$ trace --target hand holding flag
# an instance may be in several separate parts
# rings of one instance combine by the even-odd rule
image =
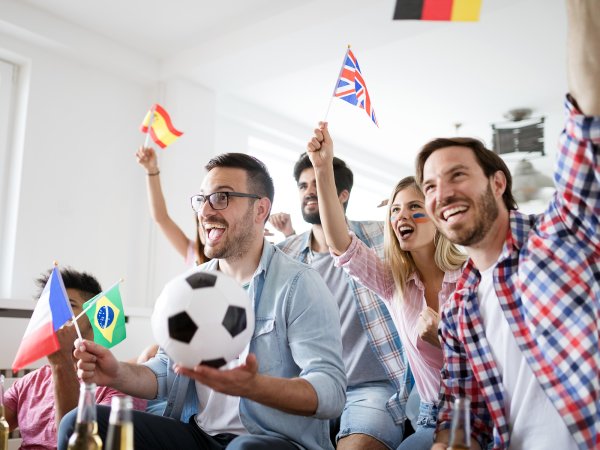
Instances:
[[[148,147],[148,136],[152,137],[153,141],[162,148],[165,148],[179,138],[183,133],[177,130],[173,125],[170,116],[163,107],[158,104],[154,104],[150,110],[146,115],[141,125],[140,129],[143,133],[147,133],[146,140],[143,147]]]

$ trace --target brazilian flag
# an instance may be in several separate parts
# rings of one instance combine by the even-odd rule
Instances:
[[[89,319],[93,329],[95,342],[105,347],[109,348],[126,339],[125,317],[118,283],[108,291],[99,294],[85,303],[83,306],[84,310],[91,304],[95,303],[86,313]]]

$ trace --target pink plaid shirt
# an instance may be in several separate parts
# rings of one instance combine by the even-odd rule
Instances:
[[[555,179],[557,192],[544,214],[527,216],[514,211],[510,212],[510,225],[505,244],[494,271],[494,287],[502,308],[519,347],[544,391],[562,418],[580,449],[600,449],[600,353],[599,340],[600,306],[600,172],[599,165],[600,117],[584,117],[568,97],[566,104],[568,115],[566,125],[561,137]],[[451,401],[457,396],[466,396],[471,398],[472,432],[484,449],[490,441],[495,449],[505,449],[509,447],[510,436],[501,377],[485,335],[477,298],[477,288],[481,277],[477,270],[469,260],[453,297],[444,309],[440,329],[444,350],[445,364],[442,374],[442,386],[438,430],[450,428]]]

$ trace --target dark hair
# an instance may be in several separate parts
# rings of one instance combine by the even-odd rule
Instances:
[[[69,267],[64,267],[59,270],[61,275],[65,289],[74,289],[91,298],[100,293],[102,289],[100,284],[95,277],[88,273],[84,272],[79,272]],[[40,289],[36,297],[39,298],[52,272],[52,268],[35,280],[36,286]]]
[[[205,169],[208,171],[218,167],[239,168],[247,171],[248,187],[252,192],[250,192],[269,199],[272,205],[274,196],[274,188],[273,181],[265,165],[258,159],[247,154],[241,153],[224,153],[214,157],[205,165]]]
[[[482,169],[486,177],[491,177],[498,171],[502,171],[506,179],[506,188],[503,194],[503,200],[505,205],[508,210],[517,210],[517,204],[512,193],[512,176],[504,160],[497,154],[491,150],[487,149],[483,143],[478,139],[462,137],[455,137],[453,138],[438,138],[431,141],[423,146],[416,158],[416,179],[419,186],[422,186],[423,180],[423,172],[424,164],[431,154],[440,149],[455,146],[465,147],[471,149],[479,165]]]
[[[342,191],[346,190],[350,193],[353,186],[353,173],[343,160],[333,156],[333,164],[334,176],[337,193],[339,195]],[[301,174],[305,169],[314,167],[313,166],[307,153],[303,152],[300,156],[294,166],[293,174],[296,181],[298,183]],[[346,207],[347,201],[345,205]]]

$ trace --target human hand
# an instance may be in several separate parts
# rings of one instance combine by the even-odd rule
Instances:
[[[419,337],[423,340],[437,347],[441,347],[438,335],[438,328],[440,317],[436,311],[429,307],[425,307],[419,315],[416,326]]]
[[[307,153],[312,164],[315,170],[332,165],[333,159],[333,142],[328,130],[328,122],[319,122],[319,127],[314,130],[314,134],[307,145]]]
[[[285,238],[295,234],[291,221],[290,215],[286,213],[276,213],[270,215],[269,221],[274,228],[285,235]]]
[[[112,353],[106,348],[88,340],[77,340],[75,343],[74,357],[78,359],[77,366],[77,373],[80,379],[86,382],[93,382],[101,386],[109,386],[118,377],[119,367],[119,363]]]
[[[76,329],[73,325],[72,321],[68,321],[56,331],[57,338],[59,342],[60,346],[59,350],[49,355],[48,358],[49,363],[53,366],[68,363],[73,364],[73,356],[74,344],[77,337]]]
[[[237,368],[220,370],[206,365],[198,365],[193,368],[186,368],[176,364],[174,366],[175,373],[186,376],[199,382],[218,392],[233,396],[246,397],[251,393],[259,375],[258,372],[258,363],[255,354],[249,354],[246,359],[245,363],[241,364]]]
[[[137,162],[145,169],[147,173],[156,173],[158,170],[158,166],[157,157],[155,152],[153,148],[140,146],[140,147],[136,153]]]

